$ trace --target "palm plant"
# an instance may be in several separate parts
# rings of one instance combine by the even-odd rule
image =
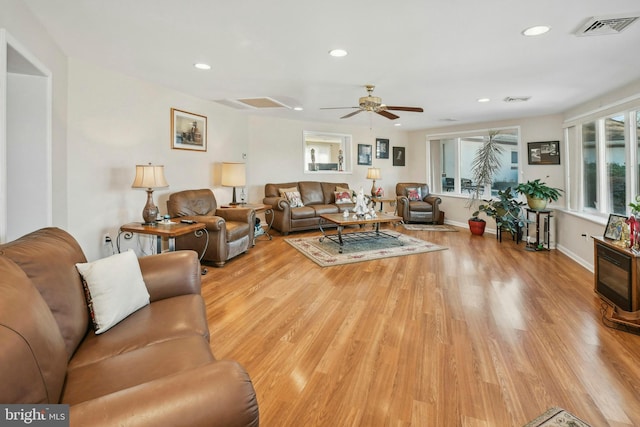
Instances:
[[[492,184],[495,173],[501,168],[502,162],[502,156],[504,149],[498,142],[496,137],[501,131],[489,131],[489,137],[483,141],[483,145],[476,152],[471,164],[471,170],[472,178],[475,188],[471,194],[468,204],[469,207],[478,199],[484,186]],[[473,215],[473,218],[477,218],[477,215]]]

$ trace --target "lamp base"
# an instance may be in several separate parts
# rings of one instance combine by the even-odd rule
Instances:
[[[153,189],[150,188],[146,190],[148,195],[146,204],[142,212],[143,219],[144,221],[143,225],[152,225],[152,226],[156,225],[155,221],[159,212],[158,208],[153,202],[152,193],[153,195]]]
[[[376,196],[377,191],[375,182],[377,181],[373,180],[373,183],[371,191],[371,196],[374,197]]]

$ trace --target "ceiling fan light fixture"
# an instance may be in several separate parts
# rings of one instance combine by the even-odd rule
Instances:
[[[333,49],[329,51],[330,56],[335,57],[342,57],[347,56],[348,52],[346,50],[342,49]]]
[[[527,28],[526,29],[522,31],[522,35],[527,36],[529,37],[542,35],[550,31],[551,27],[544,25],[537,25],[539,26],[534,26]]]

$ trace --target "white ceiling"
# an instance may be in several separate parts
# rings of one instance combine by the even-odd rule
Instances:
[[[573,34],[588,18],[616,15],[640,16],[639,0],[367,0],[225,0],[24,0],[68,56],[82,59],[209,100],[233,100],[238,98],[269,97],[291,106],[302,105],[303,112],[290,109],[246,110],[251,113],[314,121],[350,123],[384,128],[400,121],[404,130],[558,113],[615,88],[640,79],[640,19],[618,35],[577,37]],[[359,97],[366,95],[364,84],[376,84],[375,95],[388,105],[424,107],[424,113],[396,112],[401,118],[393,121],[369,112],[340,121],[339,117],[354,110],[319,110],[323,107],[356,106]],[[521,36],[523,28],[542,24],[553,27],[550,32],[535,39]],[[501,100],[509,96],[531,96],[529,102],[507,103]],[[344,58],[329,57],[328,50],[339,47],[350,53]],[[195,70],[194,62],[207,62],[213,67],[209,71]],[[482,96],[492,99],[488,104],[475,101]]]

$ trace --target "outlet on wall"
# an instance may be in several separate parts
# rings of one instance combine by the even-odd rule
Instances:
[[[103,236],[103,245],[107,245],[111,243],[112,241],[110,235],[107,233],[106,232]]]

